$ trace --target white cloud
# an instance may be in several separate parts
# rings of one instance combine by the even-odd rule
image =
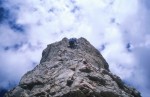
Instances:
[[[11,46],[19,42],[24,44],[16,51],[9,50],[5,51],[1,50],[0,55],[0,59],[3,60],[1,63],[6,65],[0,65],[0,66],[4,68],[3,70],[6,74],[10,74],[14,73],[14,75],[9,76],[5,79],[15,80],[11,76],[14,76],[19,79],[25,72],[33,67],[32,62],[39,62],[41,55],[42,51],[46,46],[46,45],[59,40],[65,37],[84,37],[88,39],[96,48],[100,49],[102,45],[106,48],[101,52],[106,59],[110,65],[110,69],[116,74],[125,80],[129,80],[130,82],[135,81],[135,86],[140,83],[143,84],[143,88],[141,85],[140,89],[144,88],[145,84],[144,80],[146,76],[144,76],[145,72],[140,71],[141,66],[144,62],[140,60],[138,56],[144,56],[148,62],[148,58],[146,58],[146,54],[144,55],[142,54],[147,51],[143,51],[150,47],[149,33],[148,28],[149,30],[149,22],[147,22],[148,16],[148,11],[144,7],[139,0],[94,0],[90,1],[84,0],[76,0],[72,1],[62,0],[28,0],[24,1],[16,0],[12,0],[7,3],[6,2],[5,7],[12,10],[10,10],[16,18],[16,23],[18,24],[25,25],[26,29],[24,34],[15,32],[7,25],[1,25],[0,28],[0,37],[2,40],[0,43],[1,46]],[[132,51],[128,53],[126,46],[127,42],[132,44]],[[21,69],[17,72],[15,72],[18,67]],[[142,80],[137,80],[139,75]],[[9,68],[13,64],[13,69]]]
[[[24,35],[20,33],[16,33],[12,30],[11,29],[11,28],[7,26],[9,25],[0,25],[0,40],[1,38],[0,45],[3,46],[10,46],[16,44],[14,43],[18,43],[24,41],[23,39],[24,39],[27,37],[25,36]]]

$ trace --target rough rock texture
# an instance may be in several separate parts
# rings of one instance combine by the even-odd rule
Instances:
[[[18,86],[13,89],[6,94],[5,93],[5,97],[141,97],[139,92],[136,89],[126,86],[118,76],[114,75],[109,71],[109,67],[107,63],[98,50],[93,47],[87,40],[83,38],[80,38],[76,41],[78,42],[76,47],[74,48],[69,48],[68,45],[68,40],[69,39],[65,38],[61,40],[63,41],[58,42],[48,45],[46,49],[44,50],[42,54],[42,58],[39,65],[36,66],[33,70],[26,73],[22,78]]]

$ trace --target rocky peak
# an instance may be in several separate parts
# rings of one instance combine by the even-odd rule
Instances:
[[[102,56],[99,51],[92,46],[85,38],[81,38],[77,39],[77,46],[74,48],[70,48],[69,45],[68,40],[67,38],[63,38],[62,41],[61,41],[48,45],[46,49],[45,49],[42,54],[42,58],[40,62],[40,63],[54,61],[52,62],[56,61],[54,62],[62,61],[64,62],[76,60],[81,61],[83,60],[88,61],[94,65],[96,65],[96,67],[108,69],[107,70],[109,70],[108,68],[108,64],[107,63]]]
[[[40,64],[36,66],[33,70],[26,73],[21,79],[19,85],[7,93],[6,92],[5,97],[141,97],[139,92],[136,89],[126,86],[118,76],[114,75],[109,71],[109,67],[107,63],[98,50],[93,47],[86,39],[82,38],[77,39],[77,44],[75,48],[70,48],[69,45],[68,40],[69,39],[65,38],[61,40],[61,41],[53,43],[47,46],[47,48],[43,50],[42,57]]]

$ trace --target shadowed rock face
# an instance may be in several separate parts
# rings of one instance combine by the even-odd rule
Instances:
[[[77,43],[76,47],[72,48],[69,48],[68,44],[68,40],[69,39],[65,38],[58,42],[48,45],[47,48],[43,51],[42,56],[42,58],[39,65],[36,66],[33,70],[26,73],[21,79],[19,85],[12,90],[7,93],[4,97],[141,97],[139,92],[136,89],[126,86],[118,76],[114,75],[109,71],[109,67],[107,63],[98,50],[93,47],[86,39],[82,38],[77,39]]]

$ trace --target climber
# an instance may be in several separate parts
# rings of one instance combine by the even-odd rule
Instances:
[[[75,38],[70,38],[69,41],[69,47],[71,48],[75,48],[77,45],[77,39]]]

